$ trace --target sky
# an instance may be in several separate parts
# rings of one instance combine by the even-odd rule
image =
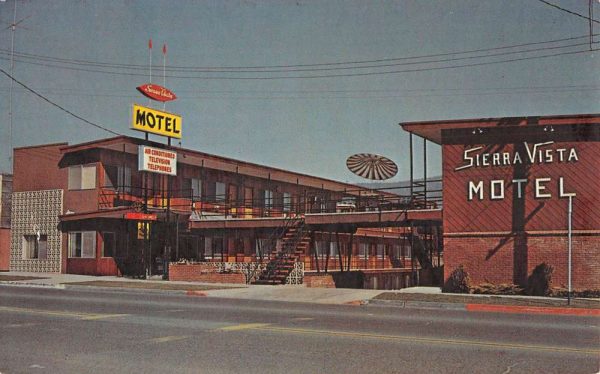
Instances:
[[[116,133],[143,138],[143,134],[130,129],[132,103],[149,104],[135,88],[150,81],[150,61],[152,57],[152,82],[163,85],[163,44],[167,44],[165,85],[179,98],[166,104],[166,110],[183,116],[181,146],[213,154],[351,183],[366,182],[346,169],[345,160],[354,153],[377,153],[397,162],[400,171],[390,182],[409,178],[409,136],[397,125],[402,122],[513,116],[600,113],[600,65],[598,52],[590,51],[588,1],[533,0],[513,1],[481,0],[398,1],[330,0],[265,1],[105,0],[17,0],[13,77],[44,97],[40,98],[17,84],[13,85],[12,146],[17,147],[59,142],[77,143],[115,136],[68,114],[73,114]],[[9,100],[10,78],[0,73],[0,171],[10,171]],[[0,1],[0,68],[9,73],[14,0]],[[441,175],[440,146],[427,144],[427,175]],[[422,141],[415,138],[415,177],[422,176]],[[595,18],[600,19],[600,3],[594,0]],[[151,136],[152,140],[166,142],[166,138]],[[153,39],[153,50],[148,49],[148,40]]]

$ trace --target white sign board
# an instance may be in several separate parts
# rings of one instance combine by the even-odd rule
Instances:
[[[177,175],[177,153],[172,151],[140,145],[138,152],[138,169],[141,171],[145,171],[175,176]]]

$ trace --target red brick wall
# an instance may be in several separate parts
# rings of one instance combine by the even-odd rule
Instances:
[[[303,283],[308,287],[317,288],[336,288],[334,280],[331,274],[305,274],[303,279]]]
[[[223,283],[246,284],[245,275],[241,273],[218,273],[216,268],[206,264],[179,264],[169,263],[169,280],[174,281],[190,281],[214,283]]]
[[[520,283],[524,281],[520,274],[530,275],[535,267],[543,262],[554,267],[553,280],[553,286],[559,287],[567,285],[567,271],[568,256],[566,235],[556,236],[536,236],[530,235],[521,238],[512,236],[458,237],[445,237],[444,244],[446,249],[444,254],[445,268],[445,278],[460,265],[464,265],[465,269],[470,275],[473,284],[479,284],[484,282],[497,283]],[[581,289],[600,288],[600,236],[579,236],[573,236],[572,247],[572,284],[574,289]]]
[[[10,255],[10,238],[11,234],[10,229],[6,228],[0,228],[0,271],[9,271]]]
[[[447,133],[443,141],[443,184],[444,210],[443,214],[445,278],[459,265],[463,264],[476,284],[481,282],[525,284],[534,267],[543,262],[554,266],[554,286],[562,286],[567,284],[567,216],[568,198],[560,195],[559,179],[563,178],[563,193],[577,193],[573,200],[573,287],[578,288],[600,288],[600,182],[600,142],[597,135],[589,134],[586,129],[571,130],[557,129],[556,135],[528,128],[522,129],[505,129],[505,135],[487,135],[485,128],[482,134],[454,136],[452,132]],[[468,162],[464,158],[465,149],[483,148],[468,154],[472,156],[507,152],[512,160],[517,150],[523,160],[523,164],[477,166],[455,170]],[[545,160],[547,150],[554,159],[529,163],[527,149],[531,151],[534,143],[552,142],[539,147]],[[504,199],[490,199],[490,180],[504,180]],[[483,181],[484,197],[481,201],[476,195],[469,201],[469,181],[476,183]],[[535,178],[551,178],[541,183],[550,197],[536,196]],[[513,179],[528,179],[523,186],[523,197],[519,198]],[[575,149],[577,158],[567,159],[571,149]],[[559,159],[558,149],[565,149],[563,161]]]
[[[67,143],[52,145],[22,148],[15,148],[14,155],[13,192],[55,189],[66,189],[67,185],[67,169],[59,169],[58,164],[62,156],[59,149]]]

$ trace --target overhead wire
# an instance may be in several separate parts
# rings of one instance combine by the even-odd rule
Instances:
[[[593,19],[592,16],[588,17],[579,13],[572,11],[557,5],[549,2],[545,0],[537,0],[540,2],[545,4],[549,6],[570,14],[587,20],[596,23],[600,23],[600,21]]]
[[[56,103],[46,97],[15,78],[10,74],[4,70],[5,69],[0,68],[0,72],[19,85],[36,96],[47,102],[53,106],[68,114],[73,117],[82,121],[87,124],[107,132],[116,135],[123,135],[119,133],[107,128],[107,127],[97,124],[82,117],[76,114]]]
[[[418,72],[442,70],[498,64],[503,63],[547,58],[557,56],[562,56],[593,52],[594,50],[587,49],[580,51],[573,51],[508,59],[494,61],[480,62],[466,64],[399,70],[363,72],[356,73],[334,74],[302,75],[262,76],[228,76],[166,75],[166,77],[174,79],[225,80],[263,80],[296,79],[332,78],[343,77],[355,77],[394,74],[414,72]],[[75,71],[81,71],[120,76],[147,76],[146,74],[87,69],[83,68],[66,67],[28,61],[20,61],[21,63],[44,66]],[[583,43],[579,44],[559,47],[547,47],[543,49],[537,49],[534,51],[558,49],[586,45],[589,43]],[[449,62],[454,59],[448,59],[431,62],[422,62],[423,64]],[[498,55],[515,54],[513,52],[491,56],[478,56],[482,59],[492,57],[497,57]],[[528,53],[533,51],[521,51],[517,53]],[[592,43],[597,45],[597,42]],[[469,59],[473,58],[472,55]]]
[[[427,58],[451,56],[496,51],[547,44],[551,44],[588,38],[589,35],[544,41],[462,51],[423,55],[372,60],[309,64],[261,66],[231,67],[190,67],[172,66],[166,67],[166,71],[173,72],[188,72],[211,73],[219,72],[232,73],[271,73],[276,72],[280,73],[302,71],[301,72],[377,68],[394,66],[444,62],[506,55],[579,46],[583,44],[572,44],[514,51],[476,56],[456,57],[445,59],[386,64],[382,65],[344,66],[339,65],[355,65],[371,63],[378,63],[398,61],[415,60]],[[98,62],[83,60],[67,59],[19,52],[15,52],[15,56],[25,59],[56,63],[63,63],[68,65],[118,69],[147,71],[147,66],[141,65]],[[9,55],[10,51],[0,50],[0,54]],[[263,70],[270,68],[280,68],[283,70]],[[251,70],[232,70],[234,69],[253,69]],[[57,65],[43,65],[55,67]],[[314,67],[316,68],[304,69],[307,67]],[[77,71],[77,68],[70,68]],[[134,76],[134,73],[127,73]],[[325,68],[321,66],[330,66]],[[28,62],[23,60],[19,61]]]

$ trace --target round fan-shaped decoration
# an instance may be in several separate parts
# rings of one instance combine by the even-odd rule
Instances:
[[[346,161],[346,164],[349,170],[361,177],[373,180],[385,180],[394,177],[398,171],[397,165],[391,160],[383,156],[365,153],[361,153],[350,156]]]

